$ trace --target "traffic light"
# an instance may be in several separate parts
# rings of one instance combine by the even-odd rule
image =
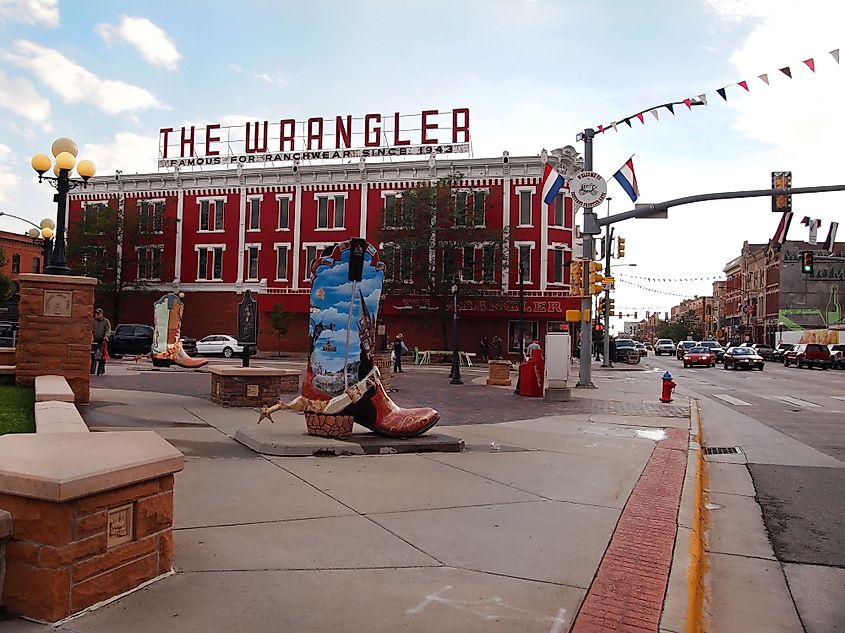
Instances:
[[[596,261],[590,261],[589,266],[590,276],[589,280],[590,284],[590,294],[595,295],[600,294],[604,289],[602,281],[604,277],[601,271],[602,271],[603,267],[601,263]]]
[[[615,306],[615,300],[612,298],[610,298],[608,306],[609,312],[609,316],[613,317],[614,316]]]
[[[617,240],[617,258],[623,258],[625,255],[625,239],[620,236]]]
[[[603,316],[604,315],[605,307],[605,297],[601,296],[598,300],[598,304],[597,308],[598,314]]]
[[[813,275],[814,269],[814,251],[802,251],[801,253],[802,273],[806,275]]]
[[[570,296],[580,297],[583,296],[583,263],[579,260],[572,260],[570,264]]]
[[[782,172],[772,172],[772,189],[787,189],[792,187],[792,176],[791,171],[786,171]],[[791,211],[791,194],[789,195],[777,195],[772,197],[772,212],[786,212]]]

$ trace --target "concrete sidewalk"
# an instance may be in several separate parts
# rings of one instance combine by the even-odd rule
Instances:
[[[622,623],[647,631],[682,632],[686,626],[688,544],[695,465],[688,466],[689,416],[653,414],[654,385],[616,373],[601,382],[601,391],[577,392],[575,401],[539,411],[539,417],[489,424],[460,423],[435,429],[466,441],[464,453],[281,458],[258,455],[232,439],[239,428],[256,423],[252,410],[222,409],[203,399],[182,395],[102,389],[92,391],[96,414],[88,425],[113,428],[153,428],[186,454],[186,467],[175,479],[175,574],[60,626],[58,631],[102,633],[233,631],[529,631],[546,632],[615,630]],[[57,630],[13,619],[0,623],[0,633]],[[607,412],[607,401],[618,403],[618,412]],[[451,397],[467,399],[468,389]],[[524,401],[512,400],[517,412]]]

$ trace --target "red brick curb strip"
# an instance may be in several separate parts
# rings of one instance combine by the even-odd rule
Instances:
[[[671,566],[677,526],[677,518],[687,461],[689,433],[682,429],[666,429],[667,438],[658,442],[625,507],[601,563],[572,628],[572,633],[657,633]]]

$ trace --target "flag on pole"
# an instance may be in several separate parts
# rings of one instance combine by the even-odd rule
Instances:
[[[835,244],[837,229],[838,231],[838,222],[831,222],[828,234],[826,239],[824,243],[824,250],[829,253],[832,253]]]
[[[542,198],[544,202],[548,205],[552,204],[564,183],[564,177],[559,173],[548,163],[546,163],[544,171],[543,181]]]
[[[633,166],[633,157],[630,157],[625,163],[613,176],[631,198],[632,202],[636,202],[640,194]]]
[[[783,213],[779,223],[775,234],[770,242],[770,247],[778,250],[786,240],[786,238],[793,215],[793,212],[789,211]]]

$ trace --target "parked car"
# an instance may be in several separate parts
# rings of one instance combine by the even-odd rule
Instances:
[[[707,348],[714,354],[716,362],[720,362],[724,355],[724,349],[718,341],[712,340],[708,340],[704,341],[701,341],[696,345]]]
[[[634,341],[630,339],[617,339],[615,343],[616,351],[614,362],[625,362],[631,364],[639,363],[641,357]]]
[[[732,369],[744,368],[751,369],[755,368],[762,371],[764,368],[764,360],[752,347],[746,346],[730,347],[725,353],[723,359],[723,369],[734,368]]]
[[[648,352],[647,348],[645,344],[641,342],[635,342],[635,345],[640,354],[641,357],[647,356]]]
[[[697,344],[695,341],[686,340],[679,342],[676,351],[676,356],[678,360],[681,360],[686,352]]]
[[[749,346],[756,351],[758,355],[764,358],[764,360],[773,360],[774,356],[774,350],[770,345],[756,343]]]
[[[140,324],[122,324],[117,326],[108,342],[108,350],[109,356],[116,358],[120,358],[125,355],[144,355],[149,354],[151,350],[154,330],[152,326]]]
[[[799,368],[806,367],[810,368],[817,367],[826,370],[832,366],[831,353],[827,346],[820,344],[798,344],[784,355],[783,365],[788,367],[791,364],[796,364]]]
[[[834,368],[845,369],[845,345],[841,344],[833,344],[829,346],[831,357],[831,366]]]
[[[773,356],[773,360],[777,362],[783,362],[784,354],[795,346],[795,344],[789,343],[779,343],[774,349]]]
[[[237,355],[240,356],[243,352],[243,347],[239,345],[237,339],[229,335],[225,335],[213,334],[198,340],[196,346],[199,354],[204,356],[213,355],[222,355],[227,358]],[[254,346],[250,346],[250,355],[254,355],[257,351]]]
[[[696,346],[689,349],[684,355],[682,359],[685,368],[697,365],[703,365],[707,367],[715,366],[716,361],[714,353],[708,347],[702,346]]]
[[[670,339],[659,339],[655,345],[655,353],[658,357],[663,354],[674,355],[676,347],[674,342]]]
[[[17,324],[12,322],[0,322],[0,347],[15,347],[17,331]]]
[[[197,344],[197,340],[193,338],[183,335],[180,336],[180,341],[185,352],[190,356],[196,356],[198,353]]]

